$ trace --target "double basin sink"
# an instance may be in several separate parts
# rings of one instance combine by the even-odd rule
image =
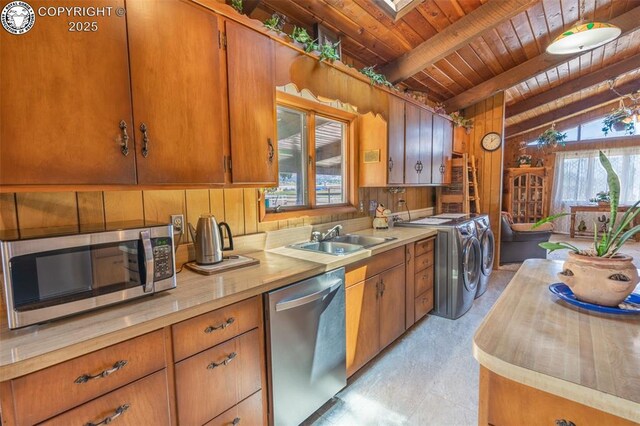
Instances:
[[[330,239],[318,242],[304,242],[291,245],[290,247],[301,250],[325,253],[335,255],[346,255],[361,250],[366,249],[397,239],[396,237],[377,237],[349,234],[344,235],[339,235]]]

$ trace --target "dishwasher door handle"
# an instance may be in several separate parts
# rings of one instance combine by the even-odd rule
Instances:
[[[276,312],[282,311],[308,304],[317,300],[323,298],[336,291],[342,285],[343,281],[341,280],[334,280],[330,286],[325,288],[321,290],[298,298],[292,299],[286,299],[276,304],[275,307]]]

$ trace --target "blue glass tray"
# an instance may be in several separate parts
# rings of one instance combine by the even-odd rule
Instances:
[[[601,313],[621,315],[640,315],[640,310],[625,309],[617,307],[611,307],[603,306],[577,300],[575,296],[569,287],[562,283],[554,283],[549,286],[549,290],[564,301],[572,305],[588,310]],[[623,301],[635,304],[640,305],[640,294],[632,293]]]

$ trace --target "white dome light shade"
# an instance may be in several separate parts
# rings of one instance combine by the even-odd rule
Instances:
[[[546,52],[550,54],[559,54],[557,55],[577,53],[587,51],[607,43],[617,38],[621,33],[621,29],[608,23],[590,22],[575,26],[559,35],[547,48]]]

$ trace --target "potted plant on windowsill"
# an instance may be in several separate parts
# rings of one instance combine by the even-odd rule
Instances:
[[[610,195],[610,221],[605,232],[599,238],[597,224],[594,224],[594,239],[593,248],[581,250],[567,242],[551,242],[539,243],[540,247],[553,251],[563,249],[570,250],[569,257],[564,263],[562,272],[558,273],[559,280],[568,285],[578,300],[605,306],[617,306],[632,292],[640,280],[632,257],[618,252],[626,242],[640,232],[640,225],[632,226],[634,219],[640,212],[640,200],[634,203],[632,207],[626,211],[616,226],[616,221],[620,192],[620,182],[618,177],[605,154],[601,150],[599,156],[600,162],[607,173],[607,179]],[[566,215],[571,213],[560,213],[543,219],[535,224],[532,229]],[[625,229],[631,225],[630,229]]]
[[[597,193],[595,197],[592,198],[588,201],[595,203],[596,203],[600,206],[606,206],[610,205],[610,192],[608,191],[601,191]]]

